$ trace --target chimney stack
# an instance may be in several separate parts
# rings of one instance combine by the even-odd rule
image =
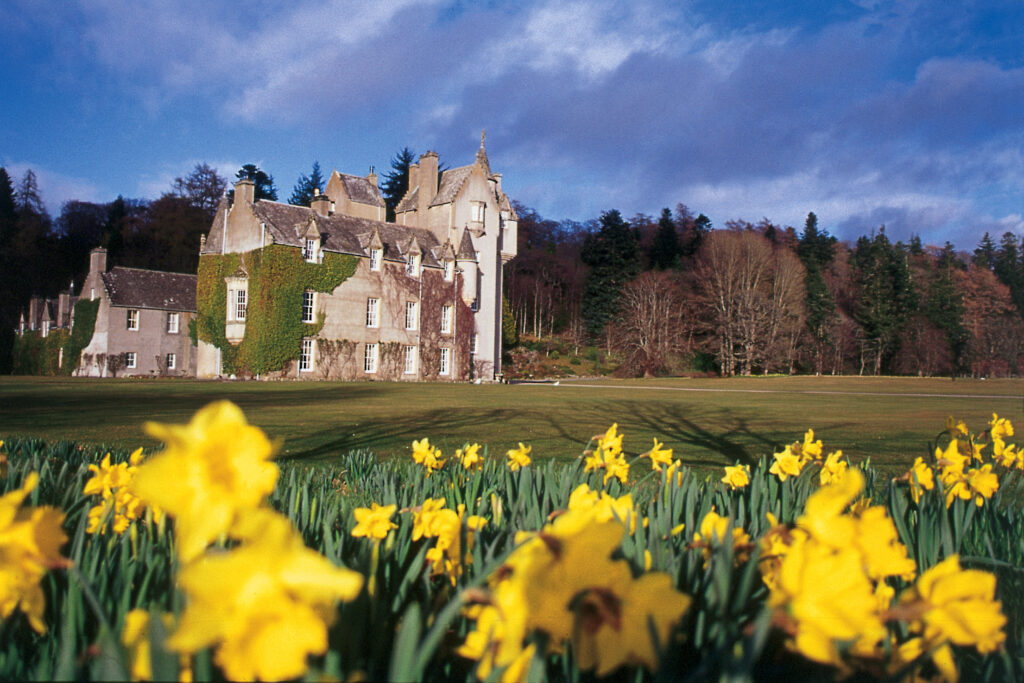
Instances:
[[[246,179],[241,179],[236,182],[234,186],[235,191],[234,202],[244,202],[253,203],[255,200],[255,184],[252,180]]]
[[[90,251],[90,264],[89,269],[90,273],[105,273],[107,269],[106,263],[107,255],[107,251],[101,247],[97,247]]]
[[[314,188],[314,196],[311,202],[310,207],[318,214],[325,217],[329,215],[331,200],[326,194],[321,194],[318,188]]]
[[[436,152],[428,151],[419,159],[419,186],[418,203],[419,225],[427,228],[427,211],[438,190],[438,156]]]

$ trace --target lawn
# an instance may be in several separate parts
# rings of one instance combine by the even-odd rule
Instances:
[[[590,437],[616,422],[625,436],[624,447],[630,454],[646,451],[656,436],[686,463],[718,465],[740,461],[750,462],[813,429],[828,449],[841,449],[856,462],[868,457],[881,468],[903,466],[924,453],[949,414],[965,420],[973,431],[981,431],[994,411],[1019,423],[1024,415],[1024,380],[954,381],[947,379],[823,377],[563,381],[559,384],[494,385],[378,383],[219,382],[170,380],[110,380],[0,377],[0,437],[31,436],[127,447],[157,445],[142,433],[143,421],[184,422],[201,406],[216,399],[230,399],[242,407],[250,421],[282,441],[282,457],[312,462],[327,461],[352,449],[369,449],[384,457],[408,453],[411,440],[428,437],[448,454],[466,442],[478,441],[501,455],[520,441],[532,445],[535,457],[577,457]]]

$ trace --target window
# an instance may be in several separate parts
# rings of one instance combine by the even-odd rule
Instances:
[[[452,331],[452,307],[449,303],[442,306],[440,329],[441,333],[446,334],[450,334]]]
[[[304,239],[303,242],[302,253],[303,257],[306,261],[313,262],[317,262],[317,256],[316,241],[311,239]]]
[[[450,362],[451,348],[443,347],[439,349],[440,351],[440,355],[439,374],[445,376],[450,375]]]
[[[406,270],[407,275],[414,277],[418,277],[420,272],[420,254],[410,254],[407,259]]]
[[[446,260],[443,264],[444,272],[444,281],[452,281],[454,274],[454,262]]]
[[[382,249],[370,249],[370,258],[369,269],[372,271],[379,271],[381,267]]]
[[[314,339],[303,339],[301,343],[299,362],[299,371],[302,372],[311,371],[313,368]]]
[[[478,223],[484,223],[485,202],[473,202],[472,205],[471,221]]]
[[[176,334],[179,332],[180,318],[180,314],[176,312],[168,313],[167,322],[167,333]]]
[[[50,326],[50,321],[43,321],[42,326],[42,337],[47,337],[49,332]]]
[[[417,329],[418,310],[418,306],[416,302],[406,301],[405,324],[405,330],[413,330]]]
[[[137,367],[136,352],[126,352],[125,357],[125,367],[129,369],[133,369]]]
[[[129,309],[127,312],[127,320],[126,325],[128,330],[139,330],[139,310],[135,309]]]
[[[379,326],[378,312],[379,310],[379,299],[375,298],[370,298],[367,300],[366,319],[366,327],[375,328]]]
[[[166,356],[166,370],[172,370],[176,369],[176,353],[167,353]]]
[[[377,369],[378,348],[377,344],[368,344],[365,345],[364,358],[364,373],[376,373]]]
[[[302,314],[302,323],[315,323],[315,318],[314,312],[315,304],[315,292],[309,291],[304,291],[303,295]]]
[[[233,314],[233,319],[237,321],[245,321],[247,313],[247,290],[232,290],[229,294],[233,300],[233,305],[229,305],[230,310]]]
[[[471,339],[471,354],[477,354],[479,351],[479,338],[478,334],[474,333]]]
[[[95,300],[95,288],[90,288],[90,301]]]
[[[404,346],[404,374],[414,374],[416,371],[416,346]]]

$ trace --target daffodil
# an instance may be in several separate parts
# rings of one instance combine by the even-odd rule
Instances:
[[[220,536],[229,533],[239,516],[259,507],[276,485],[279,469],[270,460],[276,449],[259,428],[249,425],[238,406],[226,401],[218,401],[200,410],[187,425],[146,424],[147,433],[164,442],[166,448],[140,466],[130,485],[130,492],[174,518],[179,556],[186,561],[196,558],[212,542]]]
[[[921,497],[925,490],[933,490],[935,483],[933,471],[921,457],[917,457],[909,474],[910,492],[915,503],[919,503]]]
[[[647,454],[651,460],[652,470],[660,471],[664,468],[670,466],[672,462],[673,449],[666,449],[662,447],[665,445],[654,438],[654,446]]]
[[[509,470],[513,471],[517,471],[523,467],[530,465],[531,461],[529,455],[532,449],[532,446],[527,446],[520,442],[519,447],[515,449],[511,449],[507,451],[508,465]]]
[[[988,572],[961,568],[958,555],[952,555],[922,574],[913,587],[901,596],[901,604],[919,607],[923,624],[925,641],[931,643],[948,641],[961,646],[974,646],[982,654],[994,651],[1005,639],[1004,627],[1007,619],[1001,612],[1001,603],[995,599],[996,577]]]
[[[215,646],[214,660],[229,680],[283,680],[301,677],[306,671],[307,655],[322,655],[327,649],[327,629],[334,619],[336,601],[352,601],[359,593],[363,584],[363,575],[334,565],[321,555],[307,548],[288,519],[268,509],[247,512],[237,526],[237,534],[243,542],[229,551],[207,553],[181,570],[177,579],[189,598],[178,627],[167,642],[169,649],[183,653],[192,653]]]
[[[0,618],[6,619],[18,608],[25,614],[33,628],[41,634],[47,629],[44,623],[45,597],[40,583],[48,569],[68,566],[68,561],[60,555],[60,547],[68,540],[62,529],[64,513],[52,507],[21,508],[22,503],[37,486],[39,478],[36,472],[27,475],[21,488],[13,490],[0,497]]]
[[[481,446],[477,443],[470,445],[466,445],[464,449],[457,449],[455,456],[459,461],[462,467],[467,470],[474,469],[480,469],[483,463],[483,459],[479,453]]]
[[[997,414],[993,413],[992,419],[989,423],[990,427],[990,434],[992,439],[1004,440],[1008,437],[1013,436],[1014,432],[1012,424],[1008,419],[1003,418],[999,418]]]
[[[977,506],[982,506],[984,501],[992,497],[999,487],[999,481],[997,475],[993,473],[991,464],[986,464],[979,468],[974,468],[968,471],[965,477],[967,487]]]
[[[390,521],[396,510],[396,505],[381,506],[373,501],[370,508],[357,508],[352,512],[357,523],[351,532],[352,536],[376,539],[385,539],[391,530],[397,528],[396,524]]]
[[[151,654],[150,613],[143,609],[134,609],[125,614],[125,623],[120,640],[127,650],[130,667],[130,673],[133,680],[148,681],[153,679]],[[159,616],[164,628],[169,634],[174,628],[174,616],[169,613],[164,613]],[[185,680],[191,674],[188,656],[182,656],[180,664],[183,676],[180,680]]]
[[[424,467],[428,477],[435,471],[440,470],[446,462],[442,457],[442,453],[440,449],[430,445],[429,440],[425,438],[418,441],[413,440],[412,449],[413,460]]]
[[[804,464],[800,457],[792,452],[791,447],[787,445],[781,453],[774,453],[773,457],[774,459],[773,463],[769,470],[770,473],[776,475],[781,481],[785,481],[790,476],[797,477],[801,472]]]
[[[843,477],[847,470],[848,465],[847,461],[842,459],[842,450],[830,453],[826,458],[822,466],[820,474],[820,485],[825,486]]]
[[[733,526],[730,535],[729,530],[731,521],[729,517],[718,515],[713,509],[705,515],[700,524],[699,531],[693,536],[693,546],[701,548],[706,566],[710,559],[713,547],[723,543],[729,543],[735,549],[734,562],[737,566],[748,559],[751,542],[750,537],[742,527]]]
[[[725,476],[720,480],[729,486],[733,490],[743,488],[750,484],[750,470],[749,465],[741,465],[729,466],[725,466]]]
[[[809,429],[805,434],[804,441],[800,448],[801,458],[804,463],[821,458],[823,450],[823,445],[821,440],[814,440],[815,435],[813,429]]]

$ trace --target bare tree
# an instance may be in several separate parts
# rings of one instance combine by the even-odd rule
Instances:
[[[649,376],[666,371],[672,356],[682,351],[685,338],[683,327],[683,297],[677,274],[669,272],[648,271],[642,274],[623,288],[614,337],[616,350],[623,354],[624,360],[621,370],[629,374],[641,374]]]

